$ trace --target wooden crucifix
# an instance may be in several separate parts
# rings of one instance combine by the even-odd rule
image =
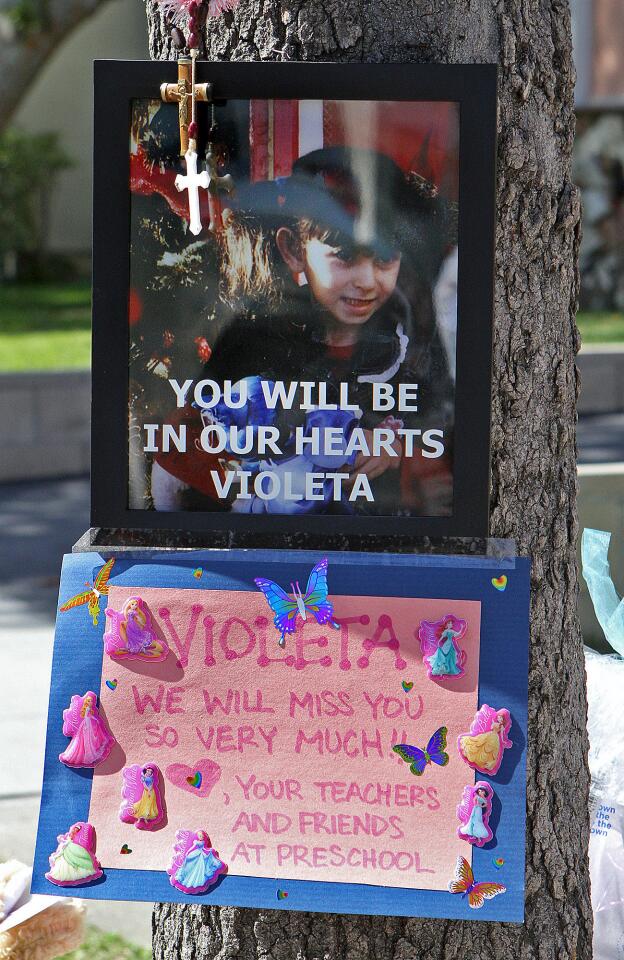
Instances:
[[[191,121],[193,89],[192,70],[192,57],[181,57],[178,61],[178,83],[163,83],[160,88],[161,98],[165,103],[179,103],[180,155],[185,156],[189,148],[189,126]],[[207,83],[195,84],[195,100],[203,102],[210,102],[212,98],[212,83]]]

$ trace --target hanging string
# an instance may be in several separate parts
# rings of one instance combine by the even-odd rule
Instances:
[[[192,60],[191,73],[191,122],[189,125],[189,137],[193,142],[193,148],[196,147],[197,128],[196,115],[196,61],[198,54],[198,49],[194,48],[190,51]]]
[[[188,26],[189,32],[187,41],[192,61],[191,74],[191,122],[189,126],[189,137],[193,143],[193,149],[196,149],[197,130],[196,113],[196,62],[199,51],[199,31],[201,11],[203,0],[192,0],[188,5],[189,18],[189,22]]]

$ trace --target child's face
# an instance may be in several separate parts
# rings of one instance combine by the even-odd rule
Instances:
[[[347,251],[316,238],[310,238],[303,244],[301,252],[302,268],[315,300],[340,324],[355,326],[363,325],[383,306],[395,289],[401,261],[400,253],[386,261],[374,256],[371,251],[355,248]]]
[[[395,288],[401,264],[401,258],[399,253],[387,260],[382,260],[366,248],[351,246],[337,247],[315,236],[299,240],[289,228],[284,227],[277,231],[277,245],[287,265],[294,274],[304,274],[316,302],[332,316],[337,323],[353,326],[359,326],[367,322],[384,304]]]

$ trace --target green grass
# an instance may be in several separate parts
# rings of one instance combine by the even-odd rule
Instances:
[[[624,343],[624,313],[596,312],[578,312],[577,321],[584,344],[614,343]]]
[[[58,960],[151,960],[151,950],[132,945],[117,935],[105,933],[94,927],[89,927],[87,937],[82,947],[63,956]]]
[[[91,320],[90,313],[90,287],[87,281],[64,284],[16,284],[0,285],[0,372],[78,368],[87,369],[90,365]],[[624,343],[624,313],[594,312],[580,312],[577,319],[584,345],[611,342]]]
[[[90,366],[91,321],[90,304],[90,287],[87,281],[68,284],[14,284],[0,285],[0,371],[17,371],[86,368]]]

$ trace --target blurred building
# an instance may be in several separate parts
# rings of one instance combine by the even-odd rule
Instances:
[[[71,158],[73,167],[59,175],[50,202],[49,231],[46,245],[49,251],[74,256],[80,259],[88,258],[91,250],[91,202],[93,121],[92,66],[93,59],[148,59],[147,26],[144,4],[138,0],[112,0],[103,4],[60,45],[34,80],[13,118],[13,123],[28,132],[58,131],[60,144]],[[59,91],[65,91],[65,96],[59,96]]]
[[[575,65],[577,70],[576,101],[579,108],[595,107],[624,106],[624,10],[621,0],[571,0]]]
[[[621,0],[572,0],[574,54],[577,73],[576,101],[577,109],[577,132],[574,163],[574,179],[581,188],[583,203],[583,236],[580,265],[581,273],[581,308],[588,310],[624,311],[624,9]]]

